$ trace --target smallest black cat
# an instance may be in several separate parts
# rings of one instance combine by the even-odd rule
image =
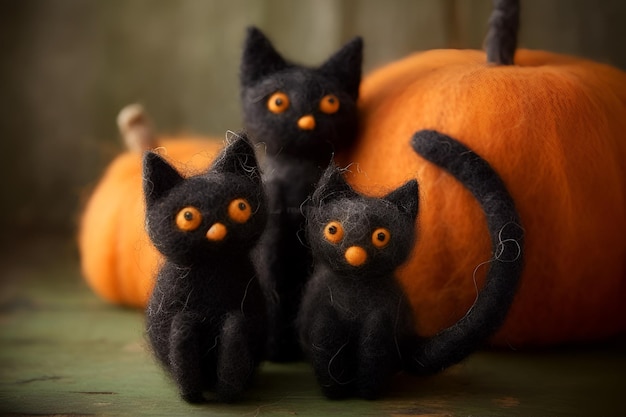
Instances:
[[[395,278],[394,271],[407,259],[413,247],[419,199],[417,182],[413,179],[381,199],[357,194],[345,181],[339,169],[331,165],[321,179],[307,214],[307,232],[314,260],[314,272],[306,287],[298,318],[298,322],[303,349],[308,355],[322,390],[327,397],[335,399],[355,395],[368,399],[376,398],[392,376],[403,367],[403,354],[415,343],[414,326],[410,304]]]
[[[166,259],[158,274],[155,287],[146,312],[147,333],[156,357],[177,383],[182,397],[189,402],[205,402],[204,391],[215,391],[219,401],[232,401],[238,398],[249,383],[258,363],[262,359],[266,336],[266,313],[264,299],[250,257],[250,251],[261,235],[267,219],[266,203],[254,151],[243,135],[226,147],[207,173],[185,179],[159,155],[151,152],[145,153],[143,185],[146,203],[146,225],[150,238]]]

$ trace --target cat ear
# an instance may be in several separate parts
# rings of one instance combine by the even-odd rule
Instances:
[[[393,191],[383,198],[397,206],[400,211],[409,215],[412,219],[416,218],[419,208],[419,187],[417,181],[414,179],[405,183],[405,184]]]
[[[286,68],[290,65],[285,60],[274,48],[270,41],[260,30],[255,27],[249,27],[247,31],[247,36],[244,45],[244,49],[240,67],[240,82],[242,86],[249,86],[255,83],[264,77]]]
[[[143,162],[143,189],[147,208],[151,206],[160,199],[175,186],[184,181],[184,177],[181,176],[175,168],[170,165],[167,161],[155,152],[148,151],[144,153]]]
[[[338,80],[348,93],[356,100],[359,93],[359,87],[361,80],[363,53],[363,42],[361,37],[355,37],[333,55],[323,64],[319,68],[323,73]]]
[[[232,133],[235,139],[226,146],[211,166],[210,171],[226,173],[232,173],[248,177],[255,182],[260,183],[261,179],[257,161],[253,146],[249,142],[247,134],[243,132]]]
[[[331,163],[320,179],[312,197],[312,201],[316,206],[334,200],[345,197],[354,197],[358,195],[345,180],[340,169]]]

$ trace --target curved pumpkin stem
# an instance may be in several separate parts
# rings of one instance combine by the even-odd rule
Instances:
[[[513,65],[515,51],[517,47],[520,7],[519,0],[493,0],[493,10],[489,22],[489,29],[486,37],[485,44],[487,55],[487,62],[499,65]]]
[[[157,137],[155,133],[153,125],[147,113],[142,105],[138,104],[130,104],[123,108],[118,115],[117,120],[118,127],[126,145],[129,150],[140,153],[146,150],[150,150],[157,147]]]
[[[505,319],[517,290],[523,267],[523,248],[524,232],[521,226],[521,221],[513,200],[501,178],[486,161],[459,142],[452,138],[435,131],[424,130],[416,133],[413,138],[412,145],[416,152],[427,160],[448,171],[472,193],[481,206],[486,217],[488,229],[492,243],[493,257],[489,262],[490,267],[483,287],[469,311],[457,323],[428,339],[420,341],[408,359],[407,370],[421,375],[435,373],[461,361],[478,348],[499,329]]]

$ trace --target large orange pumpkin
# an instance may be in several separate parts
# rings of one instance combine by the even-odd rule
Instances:
[[[420,129],[433,129],[459,139],[489,162],[504,180],[518,207],[526,233],[525,266],[518,295],[503,328],[493,340],[497,345],[535,345],[593,339],[613,335],[626,329],[626,206],[626,74],[612,67],[581,59],[544,52],[519,50],[513,67],[487,64],[484,52],[464,50],[435,50],[409,56],[366,77],[361,88],[362,131],[355,147],[339,158],[343,164],[354,163],[350,182],[363,191],[379,194],[417,176],[422,195],[418,225],[419,240],[412,258],[399,274],[412,302],[421,334],[430,334],[457,321],[473,303],[486,271],[491,249],[483,214],[467,190],[450,176],[418,157],[409,144],[412,135]]]
[[[147,127],[143,115],[134,114],[135,121],[122,122],[121,129],[131,149],[117,157],[109,166],[94,190],[83,212],[78,239],[82,273],[90,287],[101,297],[113,303],[144,308],[154,285],[154,279],[162,257],[151,243],[144,228],[145,210],[142,188],[142,148],[154,148],[160,153],[182,173],[192,175],[206,169],[222,146],[220,141],[189,137],[150,139],[144,142],[136,138],[138,130],[142,135]]]
[[[353,164],[349,180],[361,191],[380,195],[417,176],[422,194],[417,226],[419,239],[411,259],[399,274],[413,305],[420,334],[430,335],[458,320],[470,308],[483,281],[492,251],[482,211],[466,189],[447,174],[419,157],[410,146],[411,136],[420,129],[434,129],[458,139],[487,160],[502,177],[515,200],[525,229],[525,267],[518,295],[505,323],[492,342],[502,346],[540,345],[596,339],[614,335],[626,330],[626,243],[623,238],[626,220],[626,74],[612,67],[577,58],[544,52],[521,50],[516,53],[515,65],[497,66],[486,63],[485,52],[468,50],[435,50],[408,56],[365,77],[361,90],[362,131],[354,147],[336,157],[340,165]],[[125,305],[145,306],[159,258],[143,231],[143,208],[140,157],[135,153],[120,156],[107,171],[85,211],[80,238],[83,272],[94,289],[104,298]],[[207,157],[196,166],[207,166],[218,145],[187,140],[165,145],[174,161],[188,161],[193,154]]]

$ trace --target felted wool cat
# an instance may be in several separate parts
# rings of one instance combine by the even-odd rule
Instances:
[[[355,192],[344,180],[339,170],[331,166],[323,177],[307,212],[309,241],[315,261],[314,273],[306,288],[298,320],[301,340],[314,368],[323,391],[331,399],[355,394],[365,398],[373,398],[383,390],[388,379],[401,368],[419,375],[436,373],[464,359],[488,340],[498,329],[506,317],[517,289],[523,266],[523,231],[515,205],[502,180],[486,161],[455,139],[434,131],[420,131],[414,135],[413,148],[425,159],[447,171],[472,193],[483,209],[491,238],[493,256],[489,263],[486,283],[477,295],[474,305],[461,320],[431,337],[416,335],[410,302],[395,276],[395,271],[411,254],[416,231],[414,225],[418,210],[418,186],[414,179],[382,198],[366,197]]]
[[[146,226],[150,239],[166,259],[160,270],[146,312],[147,333],[155,355],[177,384],[182,398],[192,403],[205,401],[204,391],[214,391],[220,401],[233,401],[240,396],[249,383],[257,365],[262,358],[265,344],[266,314],[264,298],[249,254],[261,235],[267,219],[266,203],[253,149],[243,135],[226,147],[206,173],[185,179],[157,153],[147,152],[144,158],[144,178],[143,185],[146,204]]]
[[[414,222],[418,211],[418,185],[414,179],[381,198],[365,197],[353,191],[335,166],[330,166],[321,180],[307,212],[307,232],[315,263],[314,271],[306,287],[298,318],[300,340],[312,364],[321,389],[327,397],[336,399],[352,395],[370,399],[375,398],[386,385],[390,377],[402,368],[402,352],[406,352],[414,338],[414,325],[409,301],[394,276],[395,269],[405,261],[411,252],[415,236]]]
[[[301,209],[335,152],[344,149],[351,144],[357,133],[357,114],[356,105],[361,77],[362,43],[360,37],[352,40],[317,68],[304,67],[287,61],[276,51],[268,39],[257,28],[249,28],[241,64],[240,77],[244,125],[252,141],[263,145],[263,176],[269,203],[269,219],[267,229],[261,240],[257,256],[257,266],[260,280],[268,299],[269,323],[268,355],[271,360],[280,361],[296,359],[301,356],[294,326],[303,287],[312,265],[310,253],[303,241],[304,218]]]

